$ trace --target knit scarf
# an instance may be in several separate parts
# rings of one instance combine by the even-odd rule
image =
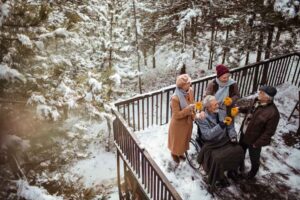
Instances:
[[[176,88],[174,94],[171,96],[177,96],[179,98],[180,106],[181,110],[185,108],[187,105],[188,107],[188,104],[185,97],[188,95],[188,92],[185,91],[177,87]]]
[[[235,82],[236,84],[236,81],[232,79],[230,79],[225,83],[223,83],[217,78],[216,77],[216,81],[218,85],[219,85],[218,90],[215,95],[216,98],[219,103],[223,103],[224,98],[229,96],[229,89],[230,85],[234,84]]]

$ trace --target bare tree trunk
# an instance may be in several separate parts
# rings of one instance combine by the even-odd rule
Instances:
[[[226,53],[229,51],[229,47],[227,45],[228,45],[227,42],[228,44],[229,31],[229,27],[228,25],[226,29],[226,33],[225,44],[226,46],[223,48],[223,53],[222,64],[226,63],[225,62],[226,57]]]
[[[186,65],[184,63],[180,70],[179,74],[181,75],[182,74],[186,74]]]
[[[212,63],[214,47],[213,48],[214,39],[215,27],[214,23],[212,23],[211,38],[210,49],[209,60],[208,65],[208,69],[212,69]]]
[[[293,43],[293,44],[297,44],[297,33],[296,35],[295,30],[294,32],[292,28],[291,32],[291,36]]]
[[[268,29],[268,36],[266,50],[265,55],[265,59],[268,59],[270,56],[271,47],[273,36],[274,30],[274,26],[270,26]]]
[[[262,52],[263,48],[264,34],[263,29],[261,29],[260,32],[258,44],[257,55],[256,63],[257,62],[261,61]]]
[[[213,66],[213,62],[215,55],[216,57],[215,46],[216,45],[214,45],[217,40],[218,28],[216,25],[215,29],[214,34],[215,32],[214,36],[213,49],[211,59],[211,70]]]
[[[153,42],[153,47],[152,45],[153,50],[151,51],[153,51],[152,58],[152,62],[153,68],[156,68],[156,57],[155,59],[156,46],[155,39]]]
[[[277,46],[279,43],[280,38],[282,30],[282,29],[279,25],[278,28],[275,38],[275,45],[273,46]]]
[[[252,18],[249,19],[250,33],[249,32],[250,38],[247,39],[247,44],[246,48],[247,48],[246,56],[245,65],[248,65],[249,61],[250,51],[251,51],[253,46],[252,45],[254,40],[255,42],[255,32],[253,32],[253,23],[256,18],[256,14],[254,13],[252,13]]]
[[[194,19],[192,19],[192,24],[191,35],[191,39],[193,48],[192,55],[192,59],[195,59],[196,53],[195,49],[195,45],[196,41],[195,40],[197,32],[197,25],[198,17]]]
[[[144,47],[142,51],[143,53],[144,61],[144,65],[147,66],[147,49],[145,48]]]
[[[112,43],[113,45],[113,20],[114,16],[113,7],[113,0],[110,5],[109,3],[110,17],[110,42],[109,57],[109,67],[111,70],[112,66],[112,54],[113,48]]]
[[[135,23],[135,36],[136,50],[138,61],[138,71],[141,72],[140,65],[140,61],[139,46],[138,36],[137,27],[137,20],[136,13],[135,0],[132,0],[133,6],[134,21]],[[141,76],[139,74],[139,81],[138,79],[139,87],[140,94],[142,94]]]

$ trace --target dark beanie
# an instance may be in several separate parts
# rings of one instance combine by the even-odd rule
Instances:
[[[218,78],[224,74],[229,73],[229,69],[224,65],[222,64],[220,64],[216,66],[217,76]]]
[[[273,97],[276,95],[277,91],[275,87],[269,86],[263,85],[265,86],[260,87],[260,89],[258,89],[266,93],[268,96]]]

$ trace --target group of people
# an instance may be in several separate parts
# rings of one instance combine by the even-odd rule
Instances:
[[[271,138],[275,133],[280,117],[278,110],[273,100],[277,92],[276,88],[265,85],[259,88],[258,94],[254,99],[250,99],[247,103],[239,105],[240,95],[236,81],[230,78],[230,72],[228,68],[222,64],[216,66],[216,71],[217,77],[208,83],[202,103],[204,110],[195,115],[195,105],[191,83],[191,78],[186,74],[178,75],[176,82],[176,90],[171,98],[170,105],[172,114],[169,126],[168,141],[168,145],[173,161],[178,164],[185,159],[184,153],[189,149],[189,143],[192,134],[193,122],[196,121],[203,144],[197,159],[208,176],[207,181],[210,189],[213,190],[217,187],[227,187],[229,183],[227,178],[237,181],[240,177],[248,180],[253,179],[256,175],[259,169],[260,163],[260,155],[262,147],[270,144]],[[234,126],[234,120],[230,115],[230,110],[233,106],[237,106],[239,113],[245,114],[240,130],[239,138]],[[247,149],[248,150],[251,163],[251,169],[246,174],[244,160]],[[229,106],[224,104],[225,98],[229,98],[233,101]]]

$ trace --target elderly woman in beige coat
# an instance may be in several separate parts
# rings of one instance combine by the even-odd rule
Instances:
[[[171,99],[171,113],[172,111],[171,121],[169,126],[168,139],[168,147],[171,152],[172,157],[175,162],[178,163],[180,162],[180,159],[185,159],[184,155],[185,151],[189,149],[189,142],[191,137],[194,117],[194,100],[192,88],[190,87],[191,83],[191,79],[188,74],[183,74],[178,76],[176,82],[176,88],[174,93]]]

